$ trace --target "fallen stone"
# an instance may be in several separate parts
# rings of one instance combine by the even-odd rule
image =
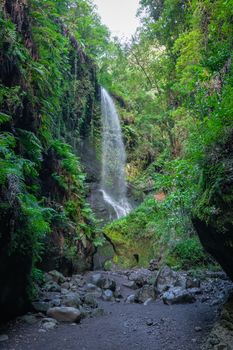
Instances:
[[[126,281],[128,282],[124,282],[123,285],[124,286],[131,289],[137,289],[138,287],[135,281]]]
[[[114,292],[114,297],[118,299],[121,298],[122,298],[121,287],[119,286],[117,286],[115,291]]]
[[[80,296],[78,293],[70,292],[69,293],[65,295],[62,301],[62,303],[64,306],[73,307],[77,307],[81,305],[81,301]]]
[[[103,292],[103,296],[102,297],[104,301],[113,301],[114,299],[113,292],[110,290],[108,289]]]
[[[52,306],[53,306],[51,302],[39,301],[36,301],[32,302],[32,305],[35,311],[40,312],[44,312],[46,313],[48,309]]]
[[[149,267],[147,268],[151,271],[154,271],[159,269],[159,260],[155,259],[151,259],[153,260],[150,260]]]
[[[49,274],[47,275],[51,276],[52,280],[57,283],[63,283],[67,280],[66,279],[63,274],[57,271],[57,270],[53,270],[47,273]]]
[[[49,292],[61,292],[61,288],[57,283],[53,281],[51,281],[47,282],[44,286],[44,289]]]
[[[45,323],[52,322],[56,324],[58,324],[58,321],[56,319],[48,317],[45,317],[47,318],[43,318],[41,321],[41,324]]]
[[[147,326],[152,326],[153,324],[153,320],[152,319],[148,319],[146,322]]]
[[[129,295],[126,299],[125,302],[129,304],[130,303],[134,303],[135,301],[135,294],[133,294]]]
[[[146,284],[150,282],[149,281],[152,275],[151,271],[142,268],[142,269],[137,270],[131,273],[130,273],[129,277],[128,277],[130,281],[134,281],[138,287],[141,287]]]
[[[64,307],[57,307],[51,308],[47,311],[47,315],[50,317],[51,317],[60,322],[76,322],[76,323],[80,322],[81,318],[81,313],[78,309],[71,307],[66,307],[62,306]]]
[[[24,322],[30,325],[32,325],[38,322],[38,320],[36,316],[34,315],[24,315],[19,318],[19,319]]]
[[[153,299],[152,298],[148,298],[143,304],[145,306],[147,306]]]
[[[70,289],[71,285],[70,282],[65,282],[61,284],[61,288],[65,289],[69,290],[67,289]]]
[[[178,274],[169,267],[167,266],[165,266],[161,268],[157,275],[155,283],[155,287],[158,292],[161,293],[169,289],[170,288],[175,286],[176,283],[177,285],[178,279]]]
[[[46,322],[44,323],[43,323],[42,327],[46,330],[50,330],[55,328],[56,327],[56,323],[52,322]]]
[[[147,301],[147,300],[151,298],[151,299],[155,299],[156,298],[156,294],[153,286],[148,285],[144,285],[142,288],[137,291],[136,290],[135,297],[135,302],[139,303],[143,303]]]
[[[86,295],[85,293],[84,299],[84,303],[92,308],[97,308],[98,306],[98,304],[95,298],[92,293],[87,293]]]
[[[104,314],[104,309],[102,308],[97,308],[91,311],[91,316],[93,317],[97,317],[105,315]]]
[[[91,283],[88,283],[85,287],[86,290],[89,291],[95,291],[96,289],[96,285]]]
[[[102,274],[101,273],[97,273],[91,276],[91,283],[95,285],[99,285],[98,284],[102,278]]]
[[[115,280],[111,279],[113,278],[106,277],[102,277],[102,278],[98,280],[97,285],[99,287],[102,289],[109,289],[114,292],[116,289],[116,284]]]
[[[169,304],[184,303],[191,303],[195,302],[196,299],[195,299],[194,295],[187,290],[183,289],[180,287],[175,287],[170,289],[162,295],[162,297],[164,304],[171,305]]]

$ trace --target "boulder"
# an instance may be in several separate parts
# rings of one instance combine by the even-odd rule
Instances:
[[[135,294],[135,302],[139,303],[143,303],[147,301],[149,299],[154,299],[156,298],[156,294],[153,286],[149,285],[144,285],[143,287],[138,290]]]
[[[58,322],[55,319],[51,318],[46,318],[42,319],[41,323],[41,327],[46,330],[50,330],[55,328]]]
[[[116,288],[116,284],[115,280],[114,280],[111,278],[103,276],[100,277],[102,278],[99,278],[96,284],[96,285],[102,289],[109,289],[114,292]]]
[[[84,300],[84,304],[85,304],[91,307],[92,308],[97,308],[98,306],[98,304],[93,294],[91,293],[87,293],[86,295],[85,293]]]
[[[26,315],[21,316],[19,319],[24,322],[30,325],[32,325],[38,322],[38,318],[34,315],[30,314],[26,314]]]
[[[154,259],[150,260],[150,261],[148,269],[151,271],[159,270],[159,266],[160,266],[159,260],[155,259]]]
[[[119,286],[117,286],[115,291],[114,292],[114,297],[120,299],[118,298],[122,298],[121,287]]]
[[[50,308],[47,312],[47,314],[48,316],[53,318],[59,322],[80,322],[81,318],[81,314],[80,310],[77,309],[72,307],[67,307],[63,306],[61,307],[56,307]]]
[[[150,279],[151,279],[152,275],[151,271],[142,268],[142,269],[137,270],[131,273],[130,274],[128,278],[130,279],[128,280],[135,282],[135,283],[139,288],[148,283],[149,283]]]
[[[135,294],[132,294],[128,296],[125,301],[127,304],[130,304],[135,302]]]
[[[88,291],[94,291],[98,288],[97,287],[95,284],[89,283],[87,285],[86,283],[85,290]]]
[[[133,281],[128,281],[123,283],[123,287],[124,286],[131,289],[137,289],[138,287],[135,281],[131,280]]]
[[[155,283],[155,287],[158,292],[161,293],[167,290],[171,287],[177,286],[185,288],[186,281],[184,277],[180,275],[169,267],[167,266],[165,266],[161,268],[157,275]]]
[[[77,307],[81,305],[81,301],[80,296],[78,293],[73,292],[69,292],[69,293],[65,295],[62,301],[62,304],[69,307]]]
[[[53,306],[51,302],[49,300],[48,302],[42,301],[35,301],[31,303],[33,304],[32,305],[35,311],[40,312],[45,312],[45,314],[50,307],[51,309],[51,306]]]
[[[47,273],[49,274],[47,275],[51,276],[52,280],[55,282],[60,284],[65,282],[66,280],[67,279],[63,276],[64,275],[56,270],[53,270]]]
[[[44,286],[44,290],[48,291],[49,292],[59,292],[61,291],[61,287],[59,286],[57,282],[53,281],[48,281]]]
[[[114,299],[113,292],[111,290],[107,289],[108,290],[104,290],[102,298],[104,299],[102,300],[109,301],[113,301]]]
[[[102,279],[102,274],[100,273],[95,273],[97,274],[93,274],[91,277],[91,283],[95,285],[98,285],[99,284],[101,279]]]
[[[163,293],[162,297],[164,304],[171,305],[169,304],[186,303],[192,303],[196,301],[195,297],[192,293],[187,290],[180,287],[173,287],[175,288],[170,288],[169,290],[164,293]]]

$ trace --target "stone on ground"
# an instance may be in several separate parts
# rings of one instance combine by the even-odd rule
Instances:
[[[78,309],[71,307],[66,307],[62,306],[64,307],[57,307],[51,308],[47,311],[47,315],[50,317],[51,317],[60,322],[76,322],[76,323],[80,322],[81,318],[81,313]]]

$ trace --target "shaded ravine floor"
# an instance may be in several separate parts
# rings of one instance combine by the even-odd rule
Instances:
[[[28,325],[20,323],[13,323],[8,330],[9,340],[0,345],[0,349],[9,350],[99,350],[141,350],[145,349],[150,350],[198,350],[210,331],[216,316],[216,306],[206,304],[198,302],[193,304],[165,305],[160,301],[155,301],[146,306],[137,304],[127,304],[103,302],[101,304],[105,311],[105,315],[82,320],[81,324],[60,324],[55,329],[45,332],[41,332],[38,324],[32,325]]]

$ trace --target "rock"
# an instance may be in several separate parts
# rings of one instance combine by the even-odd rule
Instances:
[[[151,271],[154,271],[159,269],[159,260],[155,259],[151,259],[153,260],[150,260],[149,267],[147,268]]]
[[[97,287],[95,287],[97,286],[91,283],[88,283],[85,287],[86,290],[89,291],[95,291]]]
[[[158,292],[161,293],[167,290],[171,287],[173,287],[179,285],[181,286],[184,282],[185,283],[177,273],[167,266],[165,266],[161,268],[157,275],[155,283],[155,287]]]
[[[111,290],[108,289],[104,291],[103,294],[103,300],[108,301],[112,301],[114,300],[113,293]]]
[[[194,328],[196,332],[201,332],[202,330],[203,329],[199,326],[197,326]]]
[[[102,278],[102,274],[101,273],[97,273],[91,276],[91,283],[95,285],[99,285],[97,284],[101,282],[100,281]]]
[[[51,276],[52,280],[55,282],[60,284],[65,282],[66,280],[67,279],[63,276],[64,275],[56,270],[54,270],[47,273],[49,274],[47,275]]]
[[[52,322],[46,322],[44,323],[43,323],[42,327],[46,330],[50,330],[55,328],[56,327],[56,323]]]
[[[59,292],[61,291],[61,287],[55,282],[54,281],[50,281],[48,282],[44,285],[44,289],[49,292]]]
[[[143,304],[145,306],[147,306],[153,299],[152,298],[148,298]]]
[[[41,320],[41,324],[45,323],[52,322],[56,324],[58,324],[58,321],[56,319],[48,317],[46,317]]]
[[[46,330],[41,328],[37,331],[40,333],[46,333]]]
[[[80,322],[81,318],[81,314],[80,310],[77,309],[72,307],[67,307],[61,306],[63,307],[57,307],[51,308],[47,311],[47,315],[50,317],[51,317],[60,322]]]
[[[204,292],[199,288],[189,288],[188,291],[193,294],[196,295],[201,294]]]
[[[86,295],[85,293],[84,299],[84,303],[89,306],[93,308],[97,308],[98,306],[98,304],[95,298],[92,293],[87,293]]]
[[[162,295],[162,297],[164,304],[171,305],[169,304],[184,303],[191,303],[195,302],[195,298],[194,295],[187,290],[183,289],[180,287],[175,287],[170,289]]]
[[[125,302],[129,304],[130,303],[134,303],[135,301],[135,296],[136,295],[132,294],[130,295],[126,298]]]
[[[70,293],[71,292],[67,289],[62,288],[60,292],[61,292],[62,295],[66,295]]]
[[[154,322],[153,321],[152,319],[148,319],[146,322],[147,326],[152,326]]]
[[[71,285],[71,283],[69,282],[65,282],[61,284],[61,288],[64,289],[68,289],[66,290],[70,289]]]
[[[65,295],[62,301],[62,304],[69,307],[77,307],[81,305],[81,301],[80,296],[78,293],[70,292],[69,293]]]
[[[212,329],[202,350],[207,350],[211,349],[218,350],[224,349],[225,350],[230,350],[232,349],[233,339],[233,299],[231,295],[230,297],[226,303],[222,306],[221,311]]]
[[[30,325],[32,325],[38,322],[38,320],[36,316],[34,315],[24,315],[19,318],[19,319],[24,322]]]
[[[146,302],[149,298],[154,299],[156,298],[156,294],[153,286],[147,285],[145,285],[135,293],[135,302],[142,303]]]
[[[100,273],[96,273],[91,276],[91,283],[103,289],[109,289],[113,291],[114,292],[116,288],[116,283],[112,278],[106,277]]]
[[[122,298],[121,287],[119,286],[117,286],[115,291],[114,292],[114,297],[118,299],[121,298]]]
[[[54,298],[51,302],[51,306],[61,306],[61,299],[59,298],[55,299]]]
[[[32,305],[35,311],[40,312],[44,312],[46,313],[48,309],[52,306],[52,303],[51,302],[39,301],[36,301],[32,302]]]
[[[123,285],[124,286],[131,289],[137,289],[138,288],[136,282],[134,281],[127,281],[129,282],[124,282]]]
[[[186,286],[187,290],[189,288],[200,288],[200,280],[196,278],[187,277],[186,282]]]
[[[113,278],[105,277],[103,277],[98,281],[97,286],[99,287],[106,290],[107,289],[109,289],[114,292],[116,288],[116,284],[115,280],[111,279]]]
[[[8,335],[4,334],[0,335],[0,342],[3,342],[9,340],[9,339]]]
[[[97,317],[105,315],[104,314],[104,309],[102,308],[97,308],[91,311],[91,316],[93,317]]]
[[[129,277],[128,277],[130,281],[134,281],[138,287],[141,287],[146,284],[149,283],[150,277],[151,279],[152,274],[149,270],[145,269],[142,268],[142,269],[137,270],[131,273],[130,273]]]

